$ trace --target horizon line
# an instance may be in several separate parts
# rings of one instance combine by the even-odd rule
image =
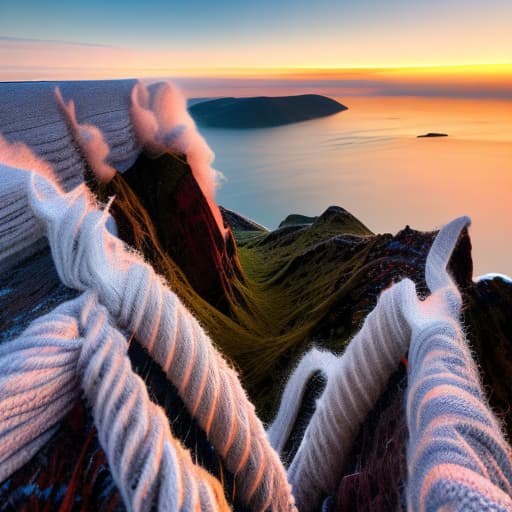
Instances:
[[[231,78],[236,77],[241,78],[258,75],[263,77],[270,75],[274,76],[289,77],[299,74],[312,76],[319,75],[334,75],[346,73],[369,73],[373,72],[384,73],[421,73],[444,74],[448,73],[459,74],[512,74],[512,61],[510,62],[482,63],[465,64],[391,65],[369,66],[371,65],[351,66],[237,66],[196,67],[158,68],[150,68],[155,72],[170,72],[185,77],[189,76],[197,78],[204,76],[205,78],[226,76]]]

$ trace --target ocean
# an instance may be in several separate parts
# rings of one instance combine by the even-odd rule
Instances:
[[[438,228],[456,216],[466,214],[472,218],[471,234],[475,276],[491,272],[512,274],[512,201],[510,195],[512,180],[512,100],[397,97],[344,97],[335,98],[350,109],[326,118],[269,129],[235,130],[200,127],[200,131],[216,154],[214,165],[226,178],[217,192],[217,202],[249,217],[270,228],[275,228],[290,212],[319,216],[330,204],[344,207],[377,233],[398,231],[407,224],[416,229],[427,230]],[[416,138],[427,132],[447,132],[448,138]]]

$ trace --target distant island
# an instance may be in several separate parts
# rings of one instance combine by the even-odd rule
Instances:
[[[426,138],[443,137],[447,137],[448,135],[449,134],[434,132],[429,132],[429,133],[418,135],[417,138]]]
[[[316,221],[319,217],[312,217],[299,214],[290,214],[279,224],[279,228],[298,225],[309,225]]]
[[[314,94],[274,97],[225,98],[209,100],[191,105],[188,110],[194,119],[199,125],[226,128],[263,128],[289,124],[328,116],[346,110],[346,106],[330,98]]]

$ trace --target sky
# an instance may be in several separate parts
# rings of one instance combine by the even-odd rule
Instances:
[[[254,2],[235,0],[140,1],[126,0],[51,1],[0,0],[0,80],[85,79],[141,77],[251,78],[341,80],[340,87],[350,87],[354,69],[360,73],[356,80],[375,80],[375,69],[380,70],[378,79],[389,82],[397,79],[397,71],[426,66],[431,74],[447,76],[457,66],[479,65],[475,72],[461,71],[469,85],[477,74],[508,90],[512,73],[512,2],[508,0],[360,0],[263,0]],[[335,70],[339,76],[325,76],[324,70]]]

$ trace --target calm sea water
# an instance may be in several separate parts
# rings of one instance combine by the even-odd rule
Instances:
[[[465,214],[472,218],[471,234],[476,275],[491,272],[512,273],[512,101],[462,100],[431,98],[353,98],[336,98],[348,106],[349,110],[327,118],[270,129],[236,130],[202,128],[201,132],[217,155],[213,165],[227,177],[217,195],[218,202],[274,229],[290,212],[316,216],[332,204],[343,206],[375,232],[395,232],[408,224],[417,229],[428,230],[439,227],[454,217]],[[448,133],[446,138],[416,139],[417,135],[432,131]]]

